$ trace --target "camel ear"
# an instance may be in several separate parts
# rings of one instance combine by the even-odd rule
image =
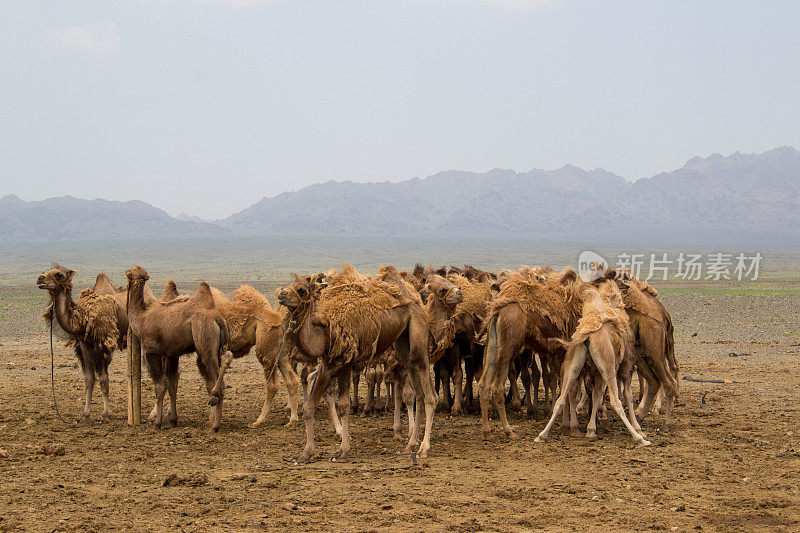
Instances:
[[[69,269],[66,274],[68,278],[72,278],[76,273],[77,272],[73,269]]]
[[[301,281],[302,278],[297,274],[295,272],[291,272],[290,274],[294,281]]]

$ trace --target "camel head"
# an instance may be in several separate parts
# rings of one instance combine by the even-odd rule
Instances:
[[[126,271],[127,280],[131,285],[137,282],[145,283],[150,277],[146,270],[140,266],[134,264],[132,268]]]
[[[324,280],[325,276],[322,273],[315,276],[302,276],[292,273],[294,281],[290,284],[281,289],[277,296],[279,303],[291,309],[295,309],[310,302],[327,284]]]
[[[441,301],[450,308],[464,301],[464,297],[462,291],[458,286],[438,274],[434,274],[426,279],[425,289],[430,297]]]
[[[76,272],[75,270],[66,268],[58,264],[54,263],[52,268],[41,274],[37,279],[37,287],[41,289],[48,290],[51,294],[55,294],[59,292],[69,292],[72,288],[72,279]]]

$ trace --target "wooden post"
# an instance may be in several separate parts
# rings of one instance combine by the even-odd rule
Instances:
[[[128,379],[127,389],[128,421],[128,425],[138,425],[141,421],[141,350],[139,340],[133,333],[131,327],[128,330],[128,355],[127,359]]]

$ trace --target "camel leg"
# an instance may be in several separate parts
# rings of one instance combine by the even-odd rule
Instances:
[[[310,371],[308,365],[304,364],[301,370],[300,375],[300,381],[302,385],[303,395],[303,405],[305,405],[307,399],[308,393],[308,379]]]
[[[493,391],[500,421],[503,429],[508,437],[512,439],[519,438],[513,430],[508,422],[505,401],[505,384],[509,371],[509,363],[500,359],[497,377],[494,382],[494,387]],[[518,403],[519,401],[518,393],[514,394]]]
[[[484,441],[492,439],[491,430],[488,420],[488,416],[490,405],[490,398],[493,384],[496,378],[499,354],[498,337],[497,329],[498,327],[498,321],[495,317],[490,324],[487,336],[488,342],[484,353],[483,370],[481,377],[478,383],[478,389],[481,411],[481,424]]]
[[[402,391],[403,401],[406,407],[408,422],[408,443],[403,452],[408,453],[415,447],[419,445],[418,426],[418,420],[415,411],[415,397],[411,383],[410,378],[406,376],[403,384]]]
[[[450,414],[455,416],[462,414],[462,406],[463,400],[462,393],[463,371],[461,365],[460,357],[454,368],[452,375],[454,394],[454,399]]]
[[[367,386],[367,394],[364,408],[362,411],[362,416],[366,416],[373,413],[375,410],[375,396],[377,380],[377,373],[375,367],[367,367],[365,370],[365,378]],[[380,388],[378,384],[378,394],[380,390]]]
[[[199,371],[204,380],[208,394],[211,398],[214,389],[219,377],[219,373],[217,361],[215,357],[204,357],[198,352],[196,363]],[[222,403],[224,395],[224,381],[220,390],[223,397],[213,396],[219,400],[212,408],[210,415],[209,433],[214,433],[218,431],[221,418]]]
[[[581,384],[578,380],[573,386],[568,397],[569,403],[569,421],[570,435],[579,438],[584,436],[584,434],[580,429],[577,414],[577,397],[578,389],[585,389],[585,384]]]
[[[588,356],[588,350],[585,344],[580,344],[571,349],[571,352],[565,360],[565,368],[564,382],[562,383],[561,392],[554,404],[551,416],[547,424],[540,434],[536,437],[535,442],[543,442],[547,437],[558,416],[562,412],[564,405],[568,400],[569,396],[574,384],[578,379]]]
[[[350,393],[349,389],[351,378],[351,372],[350,368],[344,368],[339,371],[337,376],[339,393],[337,404],[339,412],[341,416],[341,423],[342,429],[340,449],[338,454],[333,460],[337,462],[343,462],[347,460],[350,448],[349,425],[351,406]],[[359,382],[354,375],[352,380],[355,385]],[[358,375],[358,372],[353,373]]]
[[[304,405],[304,418],[306,433],[306,444],[304,449],[296,459],[298,463],[305,463],[315,454],[315,420],[316,408],[324,395],[327,400],[329,386],[331,377],[327,369],[322,362],[320,363],[311,382],[310,390]],[[338,422],[338,415],[335,420]]]
[[[589,422],[587,426],[586,435],[587,439],[594,440],[596,437],[596,422],[598,407],[603,401],[603,396],[606,387],[604,381],[595,378],[592,389],[592,408]]]
[[[177,393],[179,377],[179,360],[176,356],[169,358],[165,358],[165,370],[167,386],[170,402],[170,407],[168,415],[168,420],[171,426],[175,427],[178,423],[177,406]]]
[[[436,407],[436,411],[449,412],[451,399],[450,392],[450,370],[445,360],[446,355],[434,365],[434,370],[439,379],[441,386],[441,390]]]
[[[111,399],[108,390],[108,360],[104,356],[98,363],[100,370],[97,375],[97,379],[100,383],[100,391],[103,395],[103,420],[106,421],[111,420]]]
[[[383,376],[383,370],[376,366],[374,369],[376,386],[375,410],[378,411],[385,410],[381,401],[381,394],[382,384],[384,383]]]
[[[361,372],[358,370],[352,370],[352,383],[353,397],[351,405],[351,412],[354,414],[358,413],[360,406],[358,393],[358,389],[360,381]]]
[[[389,412],[394,403],[392,393],[392,382],[385,380],[388,378],[384,373],[384,381],[383,383],[385,388],[385,392],[383,410]]]
[[[402,336],[396,344],[398,356],[406,365],[417,402],[424,401],[425,419],[425,430],[418,451],[418,456],[425,459],[428,454],[433,423],[436,400],[430,376],[430,366],[428,360],[428,339],[429,331],[427,323],[424,317],[413,316],[409,322],[406,338]],[[419,431],[415,424],[415,434]],[[421,405],[416,412],[421,412]]]
[[[157,429],[161,428],[163,421],[163,401],[166,390],[166,381],[165,370],[166,362],[164,357],[160,354],[146,353],[145,358],[147,362],[148,372],[154,385],[155,395],[155,414],[152,419],[153,427]]]
[[[532,358],[532,351],[525,349],[520,356],[521,369],[520,367],[520,376],[524,391],[523,400],[523,404],[525,407],[527,419],[535,418],[532,400],[533,393],[532,388],[532,375],[539,371],[537,370],[535,360],[531,366]],[[537,378],[537,388],[538,386],[538,376]]]
[[[518,379],[520,372],[520,366],[519,357],[516,357],[509,366],[509,389],[508,393],[509,409],[516,411],[521,410],[522,404],[520,399]],[[505,385],[503,382],[503,389]]]
[[[617,414],[624,424],[633,438],[635,442],[641,446],[646,446],[651,444],[642,435],[638,433],[626,416],[623,406],[618,394],[619,388],[617,382],[617,371],[613,358],[613,349],[610,344],[606,339],[599,339],[590,343],[589,350],[595,365],[606,384],[609,395],[609,400],[612,408]]]
[[[298,406],[298,401],[299,379],[297,375],[289,364],[285,356],[279,356],[278,363],[278,367],[280,371],[287,390],[289,413],[290,418],[285,427],[292,427],[299,423]]]
[[[266,395],[261,412],[257,420],[250,425],[254,428],[263,425],[268,415],[274,397],[279,389],[279,383],[277,375],[273,368],[269,368],[265,366],[262,369],[265,376],[266,384]]]
[[[394,406],[393,419],[393,430],[394,438],[398,440],[403,440],[402,431],[402,424],[401,422],[403,398],[400,392],[402,388],[402,379],[396,378],[393,383],[393,394],[392,392]]]
[[[85,391],[85,402],[83,411],[80,422],[84,422],[88,421],[90,417],[91,405],[95,380],[94,362],[91,349],[81,343],[78,347],[81,353],[81,360],[84,377]]]

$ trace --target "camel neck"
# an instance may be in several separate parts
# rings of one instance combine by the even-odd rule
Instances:
[[[326,337],[321,326],[313,324],[313,316],[316,309],[316,302],[313,300],[301,308],[297,308],[291,315],[291,319],[294,324],[290,331],[298,348],[307,355],[316,358],[322,357],[325,347],[324,340]]]
[[[67,333],[71,335],[79,335],[75,304],[71,295],[71,291],[62,291],[55,294],[53,299],[55,319],[57,320],[61,328]]]
[[[130,318],[131,315],[137,315],[146,309],[144,302],[144,281],[129,282],[128,286],[127,309]]]

